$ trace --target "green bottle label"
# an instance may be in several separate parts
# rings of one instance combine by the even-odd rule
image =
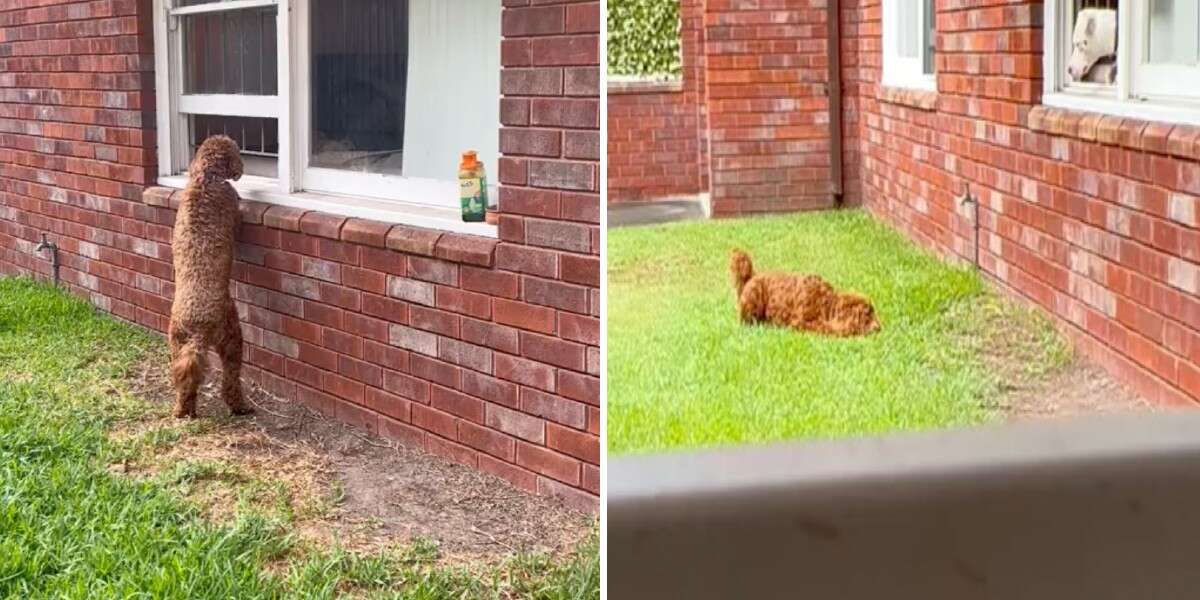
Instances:
[[[463,220],[469,222],[480,222],[485,220],[486,210],[486,188],[485,179],[478,177],[473,177],[460,180],[460,196]]]

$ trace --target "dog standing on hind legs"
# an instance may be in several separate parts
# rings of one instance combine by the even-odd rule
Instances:
[[[238,315],[230,293],[230,284],[236,232],[240,218],[237,193],[228,181],[241,178],[243,166],[238,145],[227,136],[218,135],[207,138],[199,148],[189,168],[189,180],[176,215],[172,244],[174,265],[175,289],[168,332],[170,351],[170,373],[176,396],[174,416],[180,418],[196,416],[196,397],[204,367],[204,356],[209,349],[215,350],[222,364],[221,396],[236,416],[253,412],[246,404],[241,391],[240,376],[242,353],[242,337]]]
[[[864,297],[854,294],[836,292],[830,284],[818,276],[781,273],[755,274],[750,255],[735,249],[732,253],[730,267],[740,319],[744,324],[765,323],[839,337],[866,335],[879,331],[880,325],[872,303]]]

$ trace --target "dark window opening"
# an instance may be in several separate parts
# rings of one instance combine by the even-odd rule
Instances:
[[[402,171],[408,70],[408,0],[313,0],[311,7],[311,40],[312,166],[400,175]]]

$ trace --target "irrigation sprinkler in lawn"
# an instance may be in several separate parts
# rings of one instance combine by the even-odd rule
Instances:
[[[49,241],[44,231],[41,235],[41,241],[35,248],[36,253],[45,250],[50,250],[50,259],[52,270],[53,283],[55,287],[59,287],[59,265],[60,265],[57,245]]]

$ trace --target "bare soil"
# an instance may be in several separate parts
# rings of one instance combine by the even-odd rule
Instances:
[[[435,542],[444,563],[493,563],[519,552],[541,552],[556,555],[570,552],[595,529],[595,517],[572,510],[554,499],[532,495],[516,488],[505,481],[415,449],[370,436],[360,430],[332,420],[297,403],[274,397],[256,386],[246,386],[247,397],[257,411],[250,417],[233,417],[207,384],[199,401],[199,420],[182,422],[168,415],[173,396],[165,370],[166,358],[156,352],[131,376],[135,393],[150,402],[153,409],[139,421],[120,425],[112,434],[118,440],[149,440],[179,436],[168,443],[140,445],[147,450],[110,469],[138,477],[185,481],[179,489],[209,517],[221,521],[248,507],[278,516],[286,515],[301,539],[322,546],[337,544],[352,551],[371,551],[423,541]]]
[[[1078,416],[1090,414],[1115,413],[1152,410],[1152,406],[1136,393],[1116,381],[1102,368],[1082,357],[1076,356],[1068,365],[1051,373],[1043,380],[1031,385],[1009,391],[1001,397],[1000,404],[1008,419],[1013,421]]]
[[[986,372],[997,382],[998,392],[989,402],[989,408],[997,411],[1003,419],[1014,421],[1077,416],[1092,414],[1153,410],[1152,406],[1134,391],[1116,381],[1101,367],[1073,350],[1067,340],[1038,309],[990,292],[951,308],[961,329],[956,332],[957,343],[963,348],[978,355]]]

